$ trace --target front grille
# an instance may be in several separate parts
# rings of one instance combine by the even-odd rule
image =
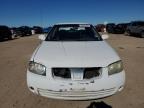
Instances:
[[[90,79],[91,78],[100,76],[101,72],[100,74],[100,68],[96,68],[98,67],[94,68],[85,68],[84,71],[84,77],[82,78],[86,79]]]
[[[83,80],[84,79],[88,79],[96,77],[99,77],[101,74],[100,69],[102,68],[98,67],[93,67],[89,68],[52,68],[52,71],[53,77],[57,77],[69,79],[74,77],[71,76],[75,76],[76,77],[78,75],[82,75]],[[77,73],[81,73],[82,74],[77,74]]]
[[[71,73],[69,68],[53,68],[52,70],[53,76],[64,78],[71,78]]]

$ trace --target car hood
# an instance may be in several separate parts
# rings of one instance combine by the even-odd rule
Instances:
[[[33,60],[36,62],[46,65],[48,68],[55,67],[103,67],[107,66],[112,63],[116,61],[120,60],[120,59],[116,52],[104,41],[84,41],[78,42],[80,41],[72,42],[53,42],[43,41],[33,56]]]

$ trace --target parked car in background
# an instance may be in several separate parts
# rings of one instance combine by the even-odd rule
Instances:
[[[114,29],[116,25],[114,24],[116,23],[108,23],[106,26],[106,31],[109,33],[114,33]]]
[[[126,33],[124,34],[129,35],[136,35],[141,37],[144,38],[144,21],[132,21],[128,26],[126,30]]]
[[[6,26],[2,25],[0,25],[0,40],[8,39],[12,39],[12,34],[10,28]]]
[[[98,32],[104,32],[104,29],[107,27],[103,24],[97,24],[95,27]]]
[[[116,25],[115,25],[114,29],[114,33],[118,33],[121,34],[125,33],[128,23],[120,23]]]
[[[12,34],[14,37],[21,36],[22,34],[20,30],[18,29],[20,28],[14,27],[11,28]]]
[[[114,50],[104,39],[109,37],[106,35],[100,35],[95,29],[92,25],[83,23],[61,23],[53,26],[53,27],[47,36],[43,35],[38,36],[42,40],[43,40],[33,54],[29,62],[27,73],[27,84],[30,91],[36,94],[50,98],[68,100],[83,100],[103,98],[115,94],[123,89],[125,82],[125,72],[123,68],[122,62],[119,56]]]
[[[22,36],[28,36],[32,35],[31,29],[32,30],[30,27],[26,26],[22,26],[17,29],[20,33],[21,35]]]
[[[35,32],[35,34],[42,34],[43,32],[43,28],[39,26],[33,26],[33,28],[32,28]]]

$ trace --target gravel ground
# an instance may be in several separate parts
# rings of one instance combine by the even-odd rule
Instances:
[[[0,108],[144,108],[144,39],[140,38],[132,37],[121,35],[119,35],[109,34],[110,38],[107,40],[111,45],[118,53],[122,59],[123,60],[126,73],[126,84],[125,89],[121,92],[113,96],[98,100],[82,101],[67,101],[50,99],[32,94],[28,89],[26,83],[26,69],[29,58],[30,59],[31,55],[36,47],[40,42],[40,40],[38,40],[37,35],[34,35],[30,37],[24,37],[16,39],[9,41],[0,42],[0,97]]]

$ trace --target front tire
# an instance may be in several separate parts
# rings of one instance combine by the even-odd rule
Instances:
[[[8,38],[9,40],[13,40],[15,37],[15,35],[9,35]]]

